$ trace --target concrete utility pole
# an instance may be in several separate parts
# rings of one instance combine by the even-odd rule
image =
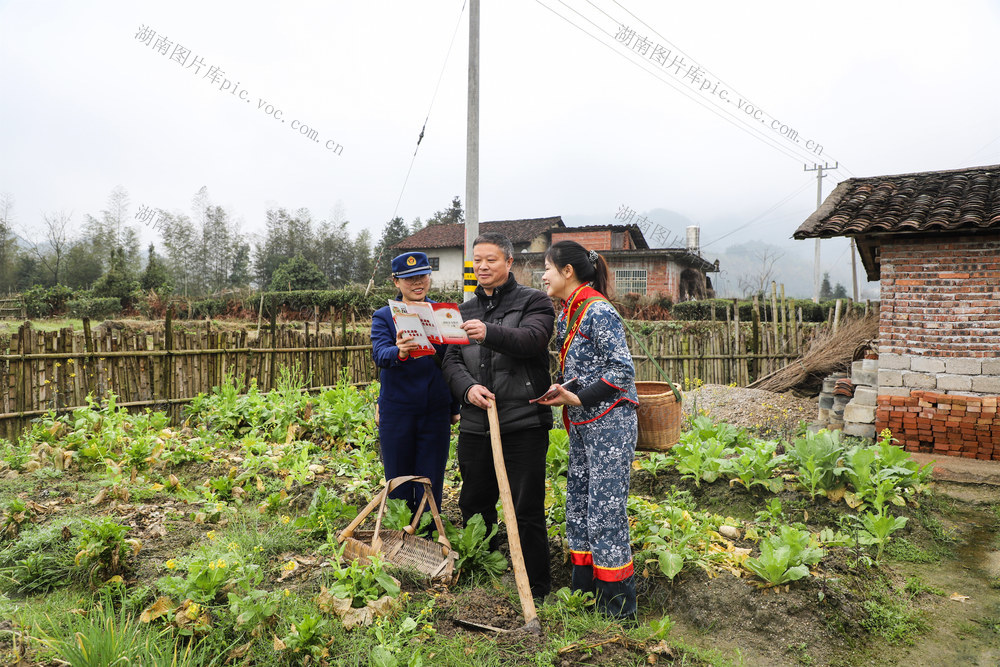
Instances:
[[[473,252],[473,243],[479,232],[479,212],[478,207],[479,185],[479,42],[480,0],[470,0],[468,85],[467,100],[467,153],[466,176],[464,280],[464,301],[473,299],[476,281],[472,266]]]
[[[853,291],[853,300],[855,303],[859,301],[859,288],[856,261],[857,255],[855,237],[850,237],[850,246],[852,271]]]
[[[817,237],[815,243],[814,276],[814,295],[813,299],[814,303],[818,303],[820,298],[821,274],[821,267],[820,263],[821,253],[821,239]],[[822,179],[825,177],[824,170],[835,169],[840,165],[838,161],[832,168],[826,162],[822,166],[814,163],[812,169],[804,165],[804,171],[808,172],[813,171],[817,171],[817,210],[821,206],[822,200]],[[857,297],[857,292],[855,287],[855,300]]]

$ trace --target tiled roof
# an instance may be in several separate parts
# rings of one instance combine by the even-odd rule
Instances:
[[[912,232],[946,232],[985,229],[1000,229],[1000,165],[954,170],[849,179],[840,183],[817,210],[792,235],[797,239]]]
[[[620,266],[617,262],[630,262],[635,260],[652,259],[665,259],[683,267],[691,267],[706,272],[719,272],[718,260],[710,262],[697,254],[681,248],[663,248],[659,249],[647,249],[599,251],[612,269]],[[544,258],[545,253],[540,252],[522,254],[518,256],[523,262],[541,262]]]
[[[542,233],[554,227],[563,228],[564,224],[560,216],[546,218],[500,221],[480,222],[479,233],[498,232],[507,236],[514,245],[529,243]],[[460,223],[456,224],[433,225],[426,227],[397,243],[391,248],[401,250],[423,248],[435,248],[464,247],[465,225]]]

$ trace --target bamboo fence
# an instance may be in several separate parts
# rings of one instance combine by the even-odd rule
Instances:
[[[699,383],[747,385],[757,378],[777,370],[800,357],[808,342],[820,328],[831,326],[827,323],[803,323],[801,310],[795,312],[785,300],[773,297],[770,311],[777,315],[769,321],[764,318],[766,311],[762,303],[755,299],[750,321],[741,321],[738,307],[735,303],[727,309],[725,321],[712,317],[710,321],[682,323],[676,330],[662,330],[644,334],[640,331],[630,332],[627,337],[638,381],[664,381],[657,364],[673,382],[680,383],[687,390]],[[645,343],[645,351],[636,338]]]
[[[147,332],[105,329],[94,332],[85,318],[83,332],[67,328],[52,332],[38,331],[26,323],[6,341],[0,340],[0,438],[15,439],[30,420],[52,410],[59,412],[86,405],[88,395],[102,397],[112,391],[117,397],[117,404],[132,408],[150,408],[168,411],[176,421],[184,405],[200,393],[206,393],[228,381],[245,390],[253,380],[262,392],[276,388],[284,368],[300,371],[311,389],[334,386],[343,374],[352,384],[366,384],[377,378],[372,360],[370,337],[366,331],[348,330],[346,319],[329,325],[307,322],[303,331],[272,324],[251,337],[249,330],[225,331],[213,329],[210,321],[194,326],[186,322],[184,331],[175,330],[169,315],[160,331]]]
[[[15,440],[29,421],[51,410],[62,412],[87,404],[87,395],[102,397],[113,391],[120,406],[165,410],[177,421],[186,402],[228,381],[245,390],[253,380],[262,392],[276,388],[283,369],[299,369],[311,389],[334,386],[343,374],[350,383],[361,385],[377,380],[377,369],[371,359],[371,340],[365,325],[348,327],[346,316],[339,321],[320,322],[318,317],[312,322],[305,322],[305,331],[277,325],[274,319],[254,336],[247,329],[232,331],[213,329],[211,322],[183,324],[184,330],[175,329],[170,316],[152,333],[102,327],[95,333],[85,318],[83,332],[67,328],[52,332],[38,331],[27,322],[6,340],[0,336],[0,437]],[[746,385],[798,358],[819,327],[835,326],[836,322],[803,325],[801,311],[796,312],[772,289],[769,311],[778,315],[766,322],[762,303],[755,300],[750,321],[741,321],[735,299],[724,320],[678,323],[646,333],[636,330],[649,354],[631,333],[628,337],[638,380],[663,380],[657,365],[673,380],[689,388],[698,383]]]

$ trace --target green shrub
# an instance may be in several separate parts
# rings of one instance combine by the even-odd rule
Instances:
[[[733,299],[710,299],[706,300],[682,302],[673,306],[671,313],[674,320],[709,320],[713,309],[717,320],[725,320],[727,311],[731,314]],[[791,306],[796,313],[801,309],[803,322],[822,322],[828,319],[830,309],[835,308],[836,300],[831,300],[815,303],[808,299],[786,299],[786,306]],[[752,321],[753,300],[742,300],[738,302],[740,320],[745,322]],[[850,310],[852,316],[859,316],[864,314],[864,304],[845,301],[842,305],[842,317]],[[759,300],[759,315],[762,320],[773,321],[773,316],[769,298]]]
[[[60,315],[66,312],[66,302],[73,293],[71,288],[61,285],[47,287],[36,285],[25,291],[22,296],[28,316],[33,318]]]
[[[105,298],[78,298],[67,301],[67,307],[69,314],[73,317],[81,318],[86,317],[91,319],[100,320],[107,319],[121,312],[122,308],[120,299],[116,297],[107,297]]]
[[[321,313],[327,313],[331,307],[338,313],[346,312],[366,316],[385,305],[388,299],[394,299],[397,293],[395,287],[384,287],[376,288],[367,293],[363,286],[352,286],[340,289],[328,290],[271,291],[263,293],[263,306],[265,315],[269,315],[283,308],[294,311],[302,311],[305,316],[311,316],[313,307],[318,307]],[[432,288],[429,299],[439,301],[461,303],[464,295],[458,290],[443,292]],[[250,303],[255,307],[259,306],[261,293],[250,297]]]
[[[220,316],[226,313],[229,304],[227,300],[223,298],[208,298],[193,302],[188,313],[188,317],[194,319],[212,318]]]

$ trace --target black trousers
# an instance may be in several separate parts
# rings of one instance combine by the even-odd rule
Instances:
[[[544,513],[546,456],[548,445],[548,428],[534,428],[502,435],[504,460],[514,504],[524,561],[533,597],[547,596],[551,587],[548,539]],[[482,515],[489,533],[498,520],[496,506],[499,495],[489,435],[460,433],[457,448],[457,455],[462,481],[459,503],[464,523],[477,513]]]

